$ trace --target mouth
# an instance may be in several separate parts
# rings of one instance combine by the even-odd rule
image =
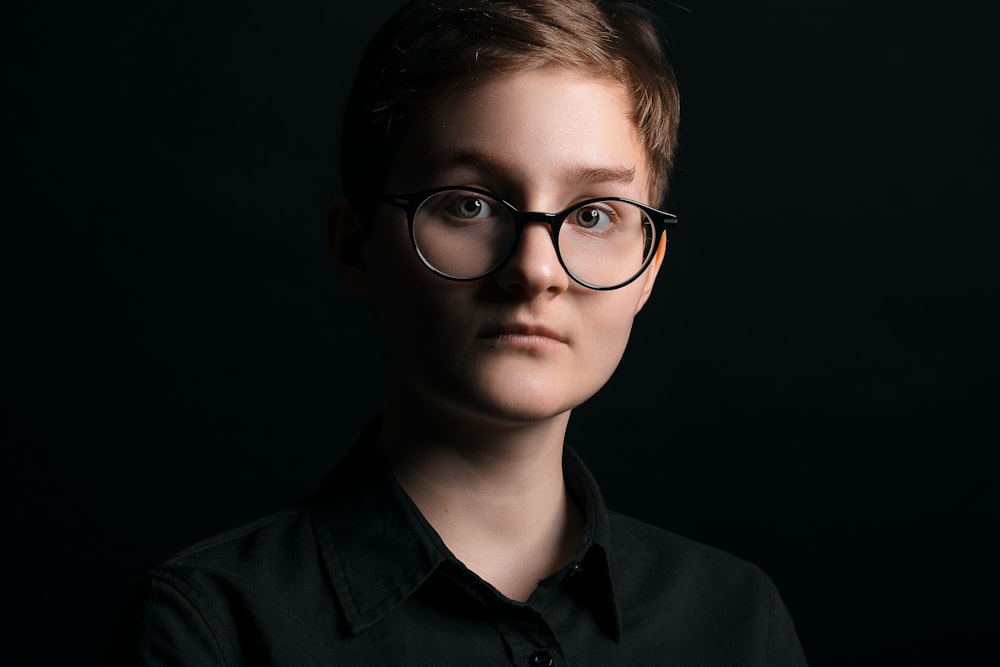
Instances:
[[[520,346],[555,345],[564,345],[568,343],[568,338],[552,328],[539,324],[518,323],[514,322],[488,326],[479,334],[481,339]]]

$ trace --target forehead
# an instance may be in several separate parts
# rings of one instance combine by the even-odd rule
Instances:
[[[612,79],[589,76],[554,65],[497,77],[482,84],[458,90],[436,101],[414,118],[387,171],[387,190],[402,191],[445,185],[468,184],[480,178],[494,181],[476,183],[491,188],[497,183],[513,188],[596,187],[605,183],[618,189],[614,192],[592,190],[586,194],[601,195],[622,194],[644,198],[649,188],[648,162],[639,141],[628,96],[622,84]]]

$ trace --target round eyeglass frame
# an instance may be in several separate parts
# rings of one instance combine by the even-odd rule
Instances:
[[[557,257],[566,274],[575,282],[587,288],[600,291],[607,291],[621,288],[633,282],[644,272],[651,262],[661,235],[666,233],[668,227],[678,223],[677,216],[631,199],[620,197],[602,197],[586,199],[556,213],[521,211],[510,203],[488,190],[472,187],[445,186],[403,194],[383,194],[376,198],[378,202],[403,209],[407,215],[411,245],[423,264],[434,273],[446,279],[459,282],[469,282],[481,279],[497,271],[504,266],[519,246],[524,227],[529,223],[543,223],[549,225],[550,234]],[[472,277],[458,277],[445,273],[431,264],[418,248],[414,231],[414,221],[417,210],[432,196],[448,191],[465,192],[486,196],[502,205],[510,213],[515,229],[511,245],[505,257],[489,270]],[[641,209],[653,224],[655,232],[651,245],[654,250],[649,253],[638,270],[628,279],[611,286],[601,286],[589,283],[575,275],[567,266],[562,256],[558,241],[560,228],[568,216],[581,207],[605,201],[614,201],[628,203]]]

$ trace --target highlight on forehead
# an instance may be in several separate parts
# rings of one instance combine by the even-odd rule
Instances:
[[[633,183],[638,174],[646,184],[644,188],[645,200],[657,206],[662,196],[662,166],[651,152],[649,143],[643,139],[639,119],[640,111],[626,84],[607,73],[563,63],[553,63],[550,58],[536,59],[528,67],[514,68],[510,71],[495,71],[477,78],[456,78],[434,93],[423,98],[421,109],[409,109],[406,118],[400,118],[395,128],[400,143],[393,147],[387,155],[388,163],[408,142],[425,140],[426,133],[414,132],[413,128],[433,117],[433,110],[449,103],[473,90],[525,71],[553,68],[611,84],[621,92],[626,109],[626,118],[632,133],[632,141],[636,142],[643,154],[642,165],[606,164],[581,165],[568,170],[564,177],[567,183],[578,186],[621,185]],[[464,167],[502,177],[506,171],[504,165],[494,158],[471,147],[461,147],[421,146],[419,151],[426,174]]]

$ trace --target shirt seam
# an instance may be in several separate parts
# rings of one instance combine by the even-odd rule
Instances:
[[[765,665],[773,665],[774,648],[775,602],[775,590],[773,586],[768,586],[768,610],[767,623],[768,621]]]
[[[214,537],[197,543],[173,555],[167,562],[170,563],[181,562],[190,557],[225,544],[236,541],[295,515],[302,513],[305,508],[299,505],[293,505],[270,515],[251,522],[243,526],[232,529]]]
[[[196,589],[179,577],[163,572],[151,574],[151,578],[154,582],[158,582],[174,591],[185,600],[201,619],[212,638],[224,665],[228,666],[231,662],[227,659],[225,649],[210,619],[209,614],[200,607],[198,602],[203,602]]]

